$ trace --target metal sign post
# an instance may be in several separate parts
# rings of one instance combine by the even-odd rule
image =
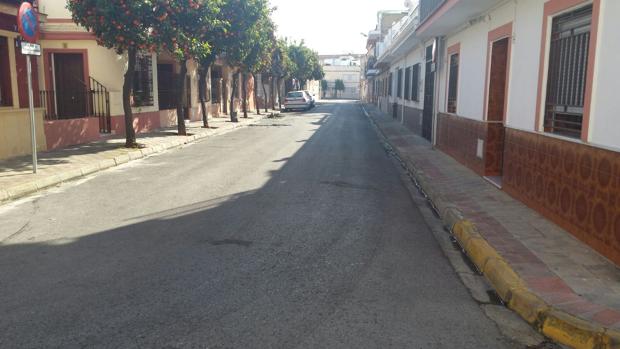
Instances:
[[[31,127],[32,160],[33,166],[33,173],[37,174],[37,159],[36,124],[34,109],[34,103],[32,83],[31,55],[41,56],[41,49],[40,45],[36,44],[40,32],[39,15],[29,2],[23,2],[18,12],[18,28],[20,33],[25,40],[21,44],[22,54],[27,56],[27,77],[28,85],[29,111]]]
[[[27,63],[28,85],[29,105],[29,109],[31,128],[32,157],[33,169],[33,173],[37,174],[37,151],[36,130],[36,126],[34,108],[32,80],[31,55],[27,55]]]

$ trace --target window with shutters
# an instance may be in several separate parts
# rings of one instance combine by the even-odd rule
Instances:
[[[411,67],[407,67],[405,71],[405,78],[404,95],[404,99],[409,100],[410,100],[411,77]]]
[[[579,138],[583,127],[583,120],[587,71],[592,15],[592,5],[555,17],[552,22],[548,69],[544,127],[545,131],[565,136]]]
[[[448,94],[447,109],[448,113],[457,113],[458,82],[459,68],[459,54],[457,53],[450,56],[449,65],[449,73]]]
[[[417,65],[412,66],[411,81],[411,94],[410,99],[413,101],[419,101],[419,80],[420,68],[420,64],[415,64]]]
[[[153,80],[152,61],[152,57],[150,53],[141,53],[137,54],[133,85],[133,106],[137,107],[148,106],[154,106],[153,89]]]
[[[393,74],[391,73],[389,73],[388,84],[388,96],[392,96],[393,77]]]

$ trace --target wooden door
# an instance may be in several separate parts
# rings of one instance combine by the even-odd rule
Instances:
[[[88,90],[84,69],[83,54],[79,53],[53,53],[56,101],[59,119],[66,119],[84,117],[88,116],[87,107],[87,98]]]
[[[508,53],[508,37],[497,41],[492,44],[491,59],[491,64],[489,76],[489,90],[487,110],[487,121],[504,121],[506,92]]]

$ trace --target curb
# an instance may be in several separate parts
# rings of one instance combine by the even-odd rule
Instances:
[[[30,182],[6,188],[0,188],[0,204],[4,204],[12,200],[18,199],[59,184],[73,180],[98,172],[156,154],[160,153],[189,144],[208,137],[218,136],[240,128],[246,127],[266,118],[270,114],[263,114],[259,115],[254,115],[252,121],[245,124],[234,124],[230,127],[225,129],[218,129],[211,133],[205,132],[188,136],[184,139],[156,144],[151,147],[130,151],[124,154],[102,160],[57,174],[51,175],[44,178],[36,179]]]
[[[465,253],[489,282],[496,292],[509,308],[518,314],[528,323],[544,335],[560,343],[578,349],[620,349],[620,331],[611,330],[599,325],[579,318],[551,306],[527,288],[526,284],[503,257],[482,237],[473,223],[465,218],[463,214],[456,207],[451,205],[440,196],[423,172],[418,170],[415,162],[402,156],[396,147],[391,144],[383,131],[360,103],[364,114],[370,121],[383,140],[400,161],[402,166],[408,171],[412,180],[436,211],[442,221],[457,241]]]

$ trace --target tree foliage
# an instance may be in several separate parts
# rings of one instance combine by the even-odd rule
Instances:
[[[289,58],[293,63],[293,69],[290,76],[300,82],[299,88],[303,88],[307,80],[320,80],[325,76],[317,53],[306,46],[302,40],[300,43],[292,42],[287,49]]]

